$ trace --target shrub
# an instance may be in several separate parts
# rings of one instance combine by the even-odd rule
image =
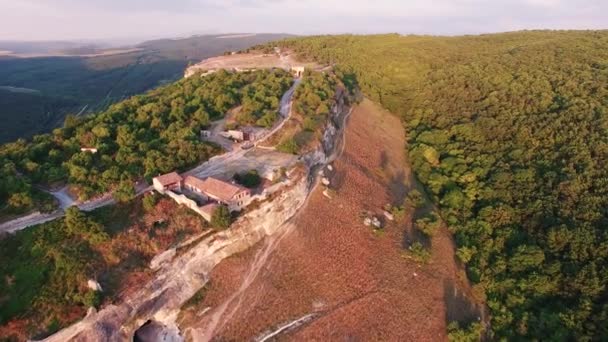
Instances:
[[[410,247],[409,249],[411,258],[415,261],[417,262],[426,263],[430,260],[431,255],[429,251],[419,242],[414,242]]]
[[[397,222],[401,222],[403,221],[405,217],[407,212],[405,207],[403,206],[390,206],[390,207],[388,211],[394,216],[394,218]]]
[[[102,295],[100,292],[96,291],[90,290],[83,296],[82,301],[83,305],[87,307],[93,307],[98,308],[101,303],[102,299]]]
[[[212,226],[218,229],[224,229],[228,228],[231,224],[232,219],[231,218],[231,214],[229,208],[223,205],[219,205],[214,211],[211,218],[211,222]]]
[[[272,127],[279,117],[277,113],[273,111],[267,111],[261,118],[256,121],[256,125],[261,127],[268,128]]]
[[[153,210],[157,202],[157,198],[155,194],[151,194],[144,196],[142,200],[143,207],[146,211],[150,211]]]
[[[416,228],[429,237],[432,237],[440,227],[441,222],[439,218],[435,212],[431,212],[424,217],[416,220],[415,224]]]
[[[409,205],[415,208],[420,208],[425,205],[425,200],[423,196],[418,190],[414,189],[408,193],[408,196],[406,202]]]
[[[131,200],[135,197],[136,193],[134,188],[132,182],[128,180],[123,180],[125,181],[121,181],[116,189],[113,194],[113,196],[118,202],[123,203],[127,202]]]
[[[475,253],[475,249],[464,246],[457,248],[456,254],[460,261],[466,264],[467,263],[471,260]]]
[[[303,128],[305,131],[309,131],[311,132],[315,131],[318,125],[317,121],[312,117],[306,117],[303,122]]]
[[[248,188],[254,188],[260,185],[261,181],[261,178],[256,170],[251,170],[246,173],[242,174],[235,174],[233,178],[237,183],[244,186]]]
[[[455,342],[476,342],[481,340],[481,336],[483,329],[482,325],[478,322],[474,322],[470,324],[465,328],[460,328],[459,322],[452,322],[447,326],[448,332],[448,340]]]
[[[109,236],[105,231],[103,226],[84,213],[76,206],[71,206],[66,211],[64,222],[69,233],[80,236],[93,245],[109,240]]]
[[[297,154],[299,150],[299,146],[298,145],[293,137],[284,140],[277,145],[277,150],[285,153],[296,154]]]

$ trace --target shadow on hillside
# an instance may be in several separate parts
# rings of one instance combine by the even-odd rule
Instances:
[[[446,324],[456,321],[462,326],[474,321],[479,321],[481,316],[481,312],[479,308],[472,300],[468,298],[464,292],[457,288],[453,280],[445,279],[444,282],[444,301],[446,308]]]
[[[425,249],[430,251],[432,246],[432,242],[431,238],[430,238],[414,227],[414,221],[408,226],[412,227],[409,229],[405,228],[403,235],[402,248],[408,250],[415,242],[419,242]]]

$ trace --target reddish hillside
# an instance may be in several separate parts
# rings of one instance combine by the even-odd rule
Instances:
[[[314,315],[297,327],[277,335],[279,339],[312,340],[352,339],[357,340],[446,340],[446,320],[474,315],[474,309],[463,294],[471,292],[454,260],[453,242],[445,228],[432,239],[432,259],[428,265],[420,265],[405,257],[404,239],[411,234],[411,213],[402,224],[388,223],[384,233],[377,233],[362,224],[361,212],[369,211],[379,214],[385,204],[403,199],[413,180],[405,155],[405,133],[398,119],[366,101],[352,112],[346,134],[346,147],[342,156],[333,164],[335,171],[331,181],[336,191],[331,200],[324,196],[320,187],[312,193],[309,203],[292,221],[294,229],[276,244],[276,248],[249,286],[243,288],[244,279],[251,275],[250,268],[268,246],[263,244],[240,255],[226,260],[216,267],[211,276],[211,282],[205,298],[194,310],[188,310],[181,318],[182,331],[197,340],[209,326],[210,315],[199,315],[204,308],[222,305],[232,296],[232,301],[218,321],[213,334],[217,340],[245,340],[261,336],[308,314]]]

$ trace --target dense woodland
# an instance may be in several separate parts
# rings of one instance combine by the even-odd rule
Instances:
[[[444,37],[384,35],[374,36],[328,36],[286,40],[283,45],[294,49],[304,57],[336,65],[345,83],[354,86],[358,84],[366,95],[403,117],[409,136],[409,153],[417,176],[440,208],[440,213],[455,236],[458,248],[457,255],[466,265],[469,277],[478,293],[483,295],[491,314],[490,335],[494,339],[519,340],[602,340],[608,337],[608,143],[608,31],[531,31],[480,36]],[[477,326],[458,332],[452,326],[450,336],[462,336],[479,330]]]
[[[292,78],[286,71],[278,70],[243,73],[230,73],[222,71],[203,78],[195,76],[128,99],[114,105],[104,112],[88,117],[68,117],[63,128],[56,129],[50,134],[36,136],[30,141],[22,140],[0,146],[0,201],[2,214],[19,214],[37,207],[52,209],[51,200],[35,188],[34,183],[44,185],[67,182],[83,200],[112,190],[117,200],[129,200],[134,194],[134,181],[147,180],[156,175],[176,170],[181,171],[202,161],[219,152],[219,148],[201,140],[199,135],[200,129],[207,127],[211,121],[221,118],[231,108],[245,101],[251,106],[253,115],[261,115],[278,110],[280,96],[289,88]],[[80,152],[81,147],[98,148],[98,153]]]

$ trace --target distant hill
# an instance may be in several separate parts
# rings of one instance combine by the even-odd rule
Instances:
[[[66,42],[51,42],[34,47],[24,43],[12,42],[10,46],[5,42],[0,42],[0,49],[24,53],[43,53],[57,55],[31,58],[20,58],[8,56],[0,56],[0,117],[3,123],[0,133],[0,142],[8,142],[20,137],[26,138],[38,133],[46,132],[60,125],[68,113],[79,113],[84,109],[83,114],[103,109],[112,103],[182,77],[184,70],[189,64],[228,51],[237,50],[287,37],[285,34],[257,34],[255,35],[203,35],[180,39],[165,39],[144,42],[136,46],[112,51],[104,50],[94,45],[79,44],[70,44]],[[26,94],[21,93],[17,96],[6,87],[26,88],[35,91]],[[59,56],[69,54],[95,54],[100,54],[95,56]]]
[[[81,42],[59,41],[4,41],[0,40],[0,51],[10,52],[14,54],[51,54],[66,50],[75,49],[85,46],[96,46],[97,48],[101,48],[100,44],[85,43]]]

